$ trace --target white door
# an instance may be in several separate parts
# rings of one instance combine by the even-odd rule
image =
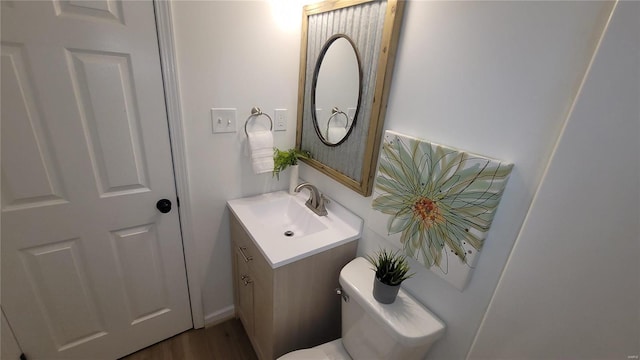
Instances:
[[[14,336],[12,330],[7,322],[3,312],[0,312],[1,316],[0,335],[0,359],[15,360],[19,359],[22,352],[17,341]]]
[[[30,359],[113,359],[130,353],[192,327],[174,183],[153,6],[150,1],[11,1],[1,0],[1,100],[2,236],[1,261],[2,307],[22,349]],[[175,208],[166,214],[156,209],[156,202],[164,198],[170,200]]]

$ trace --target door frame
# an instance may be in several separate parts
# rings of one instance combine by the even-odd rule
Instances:
[[[182,116],[181,99],[178,83],[174,34],[170,0],[153,0],[157,32],[163,84],[170,137],[170,141],[177,195],[180,200],[178,208],[184,253],[192,318],[194,328],[204,328],[204,313],[201,292],[201,286],[197,258],[197,247],[192,230],[192,220],[187,165],[186,146],[184,134],[184,124]]]

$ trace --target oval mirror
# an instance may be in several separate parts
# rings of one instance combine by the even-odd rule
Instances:
[[[311,114],[315,130],[318,136],[323,143],[330,146],[336,146],[342,143],[349,135],[356,121],[359,108],[361,95],[362,73],[359,55],[352,40],[344,34],[339,34],[331,37],[323,47],[316,63],[311,90]]]

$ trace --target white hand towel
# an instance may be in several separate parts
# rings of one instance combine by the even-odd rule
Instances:
[[[273,139],[272,132],[267,130],[260,131],[248,132],[248,141],[250,156],[254,173],[259,174],[273,171],[274,166],[273,157]]]
[[[348,130],[343,127],[329,127],[328,130],[327,137],[326,141],[327,140],[332,143],[338,143],[346,134]]]

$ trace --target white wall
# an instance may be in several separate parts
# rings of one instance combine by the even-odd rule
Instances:
[[[386,128],[512,162],[516,165],[470,283],[462,293],[428,270],[415,266],[418,275],[406,282],[406,288],[447,323],[447,334],[433,348],[429,357],[436,359],[460,359],[466,356],[525,216],[611,8],[612,3],[583,2],[408,2],[406,9],[386,119]],[[199,249],[205,313],[212,317],[232,304],[229,239],[225,200],[285,187],[287,183],[277,183],[268,175],[254,176],[241,152],[240,134],[214,135],[210,133],[209,107],[238,107],[240,124],[254,104],[270,110],[282,106],[289,109],[289,132],[277,134],[276,142],[283,147],[293,146],[299,51],[299,16],[293,31],[282,30],[271,15],[267,2],[179,2],[173,3],[180,78],[186,127],[194,219],[192,224]],[[362,197],[303,164],[300,175],[365,219],[372,199]],[[385,242],[366,227],[359,251],[362,255]]]
[[[294,147],[295,139],[295,127],[300,39],[299,32],[301,16],[296,16],[290,29],[283,28],[275,19],[267,2],[222,1],[178,1],[172,3],[179,77],[185,127],[193,220],[191,225],[198,250],[204,312],[208,321],[227,314],[233,303],[228,215],[224,204],[230,199],[281,189],[289,186],[285,180],[277,181],[270,174],[254,175],[244,153],[244,124],[253,106],[258,106],[273,117],[273,109],[288,108],[288,132],[275,132],[275,145],[282,148]],[[212,134],[210,107],[237,108],[238,133]],[[252,121],[258,126],[269,122],[263,117]]]
[[[431,350],[429,359],[460,359],[465,357],[478,327],[519,230],[550,154],[567,114],[610,9],[610,5],[599,3],[575,2],[411,2],[407,5],[385,125],[386,128],[513,162],[515,167],[468,287],[461,293],[431,272],[423,270],[407,282],[407,288],[447,323],[447,334]],[[326,192],[366,216],[371,199],[363,199],[304,170],[302,174],[313,182],[321,183]],[[375,250],[384,241],[369,231],[361,243],[360,252]]]
[[[469,358],[478,359],[515,358],[558,359],[622,359],[640,354],[640,268],[637,257],[640,249],[640,107],[640,2],[623,2],[617,7],[549,166],[475,341]]]

